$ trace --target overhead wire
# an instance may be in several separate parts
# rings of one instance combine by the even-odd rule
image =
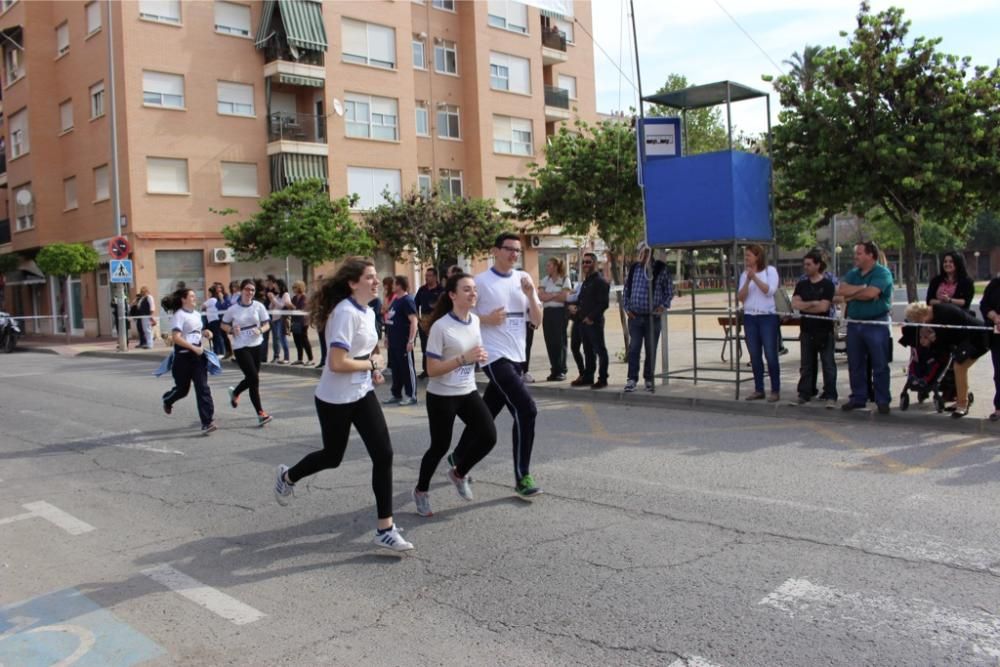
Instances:
[[[764,56],[775,68],[781,75],[785,74],[785,72],[758,43],[752,36],[721,3],[719,0],[712,0],[718,7],[749,40]]]

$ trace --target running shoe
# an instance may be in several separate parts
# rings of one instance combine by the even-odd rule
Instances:
[[[162,404],[163,410],[166,415],[170,415],[172,412],[172,405],[164,401]]]
[[[399,404],[402,406],[413,406],[417,405],[418,401],[417,401],[416,397],[408,397],[401,400]]]
[[[213,422],[208,424],[201,427],[202,435],[206,436],[213,432],[217,430],[217,425]]]
[[[447,471],[448,479],[453,483],[459,496],[466,501],[471,501],[475,499],[467,478],[459,477],[455,471],[454,466]]]
[[[447,463],[451,468],[455,468],[456,466],[454,455],[454,452],[447,454]],[[470,484],[474,481],[470,473],[466,475],[465,480]]]
[[[393,396],[388,399],[383,400],[382,403],[384,405],[401,405],[403,398]]]
[[[272,421],[273,417],[268,414],[261,412],[258,417],[258,427],[262,427]]]
[[[395,525],[383,531],[377,531],[373,542],[378,546],[398,552],[408,551],[414,549],[414,546],[403,538],[400,533],[401,529]]]
[[[433,516],[428,492],[421,492],[415,488],[414,488],[412,492],[413,499],[416,506],[416,511],[418,515],[426,517]]]
[[[227,391],[231,407],[235,409],[239,407],[238,406],[239,398],[235,391],[235,387],[231,386],[227,388]]]
[[[275,498],[278,504],[282,506],[287,506],[291,501],[291,499],[294,495],[294,484],[285,480],[285,475],[289,469],[287,465],[282,464],[278,466],[277,475],[274,487]]]
[[[637,384],[636,380],[628,379],[623,389],[624,393],[630,393],[635,392],[637,388]]]
[[[531,475],[527,474],[522,477],[517,483],[515,491],[521,498],[531,498],[541,494],[542,490],[536,486]]]
[[[651,393],[655,393],[655,386],[654,382],[650,380],[646,380],[645,383],[645,389],[646,391]]]

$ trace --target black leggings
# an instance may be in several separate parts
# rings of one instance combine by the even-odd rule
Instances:
[[[323,449],[307,455],[288,471],[288,479],[294,484],[303,478],[329,468],[337,468],[341,463],[348,443],[351,425],[357,429],[373,463],[372,486],[376,500],[378,519],[384,519],[392,517],[392,472],[393,452],[387,426],[378,400],[373,390],[355,402],[344,404],[331,404],[315,398],[316,409],[320,423]]]
[[[430,427],[431,443],[421,462],[417,491],[427,492],[432,477],[441,460],[449,450],[456,416],[462,420],[466,426],[454,455],[456,471],[462,478],[493,449],[497,436],[493,417],[482,398],[476,390],[465,395],[457,396],[443,396],[428,392],[425,398]]]
[[[493,419],[506,406],[513,417],[512,436],[513,459],[515,475],[517,482],[529,472],[534,439],[537,408],[524,382],[521,364],[505,358],[501,358],[486,365],[483,369],[490,382],[482,397]],[[471,436],[468,430],[463,435],[458,447],[468,447],[472,444],[467,441]]]
[[[172,368],[172,375],[175,383],[174,387],[163,395],[162,399],[164,404],[171,406],[188,395],[192,382],[195,387],[195,395],[197,408],[202,426],[207,426],[212,423],[214,415],[214,406],[208,381],[207,366],[207,359],[202,355],[198,355],[186,349],[182,351],[175,349],[174,361]]]
[[[300,363],[303,359],[303,352],[307,357],[309,362],[313,363],[313,351],[308,336],[308,329],[304,327],[301,331],[297,331],[293,328],[292,336],[296,349],[297,359]]]
[[[245,347],[234,350],[234,355],[237,363],[244,375],[243,379],[235,388],[234,393],[237,397],[244,391],[249,391],[250,399],[258,414],[263,412],[259,391],[260,347]]]

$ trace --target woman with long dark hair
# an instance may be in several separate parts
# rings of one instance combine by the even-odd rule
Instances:
[[[295,484],[305,477],[326,469],[338,467],[343,460],[352,424],[357,430],[373,462],[372,485],[376,500],[378,522],[374,543],[381,547],[396,551],[413,550],[413,545],[404,539],[392,520],[392,469],[393,453],[388,429],[379,403],[374,392],[374,385],[382,383],[380,355],[372,354],[377,342],[374,311],[365,305],[378,294],[379,283],[374,264],[368,260],[352,258],[345,261],[332,278],[324,282],[312,299],[311,320],[325,323],[325,334],[329,347],[328,363],[315,390],[315,403],[321,429],[323,449],[309,454],[293,467],[279,465],[274,490],[277,502],[285,506],[291,498]]]
[[[196,308],[197,304],[195,291],[185,287],[164,298],[161,303],[165,311],[173,314],[171,321],[171,338],[174,345],[174,357],[172,372],[175,386],[162,396],[163,411],[168,415],[172,414],[172,406],[187,395],[193,382],[195,386],[195,395],[202,433],[206,435],[216,430],[214,420],[214,406],[207,378],[207,360],[204,356],[203,338],[211,342],[212,331],[203,331],[202,317]]]
[[[274,313],[272,320],[273,324],[271,338],[273,356],[272,363],[288,365],[290,361],[285,318],[280,313]],[[279,278],[273,281],[274,289],[268,292],[271,311],[290,310],[294,308],[284,280]]]
[[[478,316],[471,312],[478,300],[474,277],[460,273],[447,278],[445,289],[431,313],[422,324],[428,331],[427,356],[427,370],[429,378],[426,394],[426,404],[430,427],[431,443],[421,462],[419,478],[413,493],[418,515],[432,516],[429,494],[430,480],[441,460],[449,450],[456,416],[467,425],[449,462],[453,462],[447,474],[461,498],[467,501],[474,500],[469,483],[469,471],[493,449],[497,437],[493,417],[477,390],[474,374],[475,363],[486,363],[488,354],[482,344]]]
[[[292,334],[296,349],[297,359],[292,365],[303,365],[303,352],[306,356],[310,365],[314,363],[312,347],[308,335],[309,322],[307,315],[292,315],[291,321]],[[295,310],[300,311],[305,311],[309,302],[306,295],[306,286],[304,281],[294,281],[292,288],[293,292],[292,303]]]
[[[963,256],[957,252],[947,252],[942,256],[938,275],[931,280],[927,290],[926,301],[928,305],[951,304],[968,311],[974,296],[974,283],[968,274]]]
[[[258,416],[258,426],[263,426],[271,421],[272,417],[263,410],[259,392],[260,346],[264,343],[263,335],[270,327],[270,316],[262,303],[254,298],[256,289],[254,281],[246,278],[240,285],[240,296],[224,313],[221,326],[224,331],[232,334],[234,356],[245,378],[236,386],[228,388],[230,404],[234,409],[238,408],[239,396],[245,391],[249,391],[251,402]]]

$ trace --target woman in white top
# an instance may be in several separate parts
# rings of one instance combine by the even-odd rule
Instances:
[[[779,274],[773,266],[766,265],[763,246],[752,244],[745,247],[745,269],[739,279],[738,299],[743,305],[743,324],[753,372],[755,389],[745,400],[759,400],[765,398],[763,377],[764,369],[763,359],[766,358],[771,391],[767,398],[770,403],[780,399],[780,374],[778,360],[778,343],[780,324],[775,305],[775,294],[779,286]]]
[[[222,334],[219,308],[223,296],[218,285],[211,285],[208,290],[209,298],[202,304],[202,310],[205,314],[205,319],[207,323],[207,328],[212,332],[212,348],[216,355],[222,357],[225,353],[224,335]]]
[[[315,392],[315,403],[321,429],[323,449],[309,454],[293,467],[279,465],[274,491],[279,504],[285,505],[291,498],[295,484],[305,477],[341,464],[347,446],[352,424],[357,430],[373,462],[372,485],[376,501],[378,518],[375,545],[396,551],[413,550],[413,545],[404,539],[392,521],[392,472],[393,452],[388,430],[380,404],[374,393],[374,385],[384,382],[381,372],[382,359],[375,351],[377,342],[374,311],[366,304],[378,294],[379,282],[373,262],[357,258],[345,260],[334,276],[323,283],[313,298],[311,317],[313,322],[325,322],[325,337],[330,349],[328,359]]]
[[[221,326],[225,334],[232,334],[234,357],[245,377],[237,386],[228,388],[230,403],[235,410],[238,406],[239,396],[244,391],[249,391],[251,402],[258,416],[258,426],[263,426],[271,421],[272,417],[263,410],[259,392],[260,349],[264,341],[263,334],[270,329],[270,318],[266,307],[259,301],[254,298],[256,291],[255,282],[251,279],[244,279],[240,285],[240,296],[224,311]]]
[[[196,309],[196,294],[193,289],[183,288],[162,300],[162,307],[169,313],[173,313],[171,321],[171,336],[174,347],[174,360],[172,366],[172,375],[176,385],[162,396],[163,409],[166,414],[171,415],[173,404],[187,396],[193,381],[195,387],[195,396],[203,434],[207,435],[217,429],[214,420],[214,406],[207,378],[207,360],[204,356],[203,339],[211,341],[212,335],[211,331],[204,331],[201,315]]]
[[[292,310],[294,307],[285,282],[281,279],[274,280],[275,290],[268,293],[273,324],[271,338],[273,357],[272,362],[286,365],[290,363],[290,352],[286,334],[285,321],[282,315],[272,311]],[[283,357],[279,359],[279,350],[283,353]]]
[[[553,257],[546,262],[546,276],[541,282],[539,297],[543,304],[543,332],[550,364],[550,373],[546,381],[562,381],[566,379],[567,369],[567,320],[566,298],[571,294],[572,288],[570,279],[566,276],[565,265],[560,259]]]
[[[413,493],[418,515],[432,516],[428,490],[431,479],[441,460],[449,450],[456,416],[466,424],[458,445],[449,460],[448,477],[463,500],[474,500],[467,473],[493,449],[497,437],[493,417],[477,390],[474,371],[475,364],[487,362],[487,353],[482,344],[478,316],[471,312],[477,302],[477,291],[474,277],[458,272],[447,279],[444,292],[424,324],[429,329],[427,348],[427,371],[429,379],[426,391],[426,404],[430,427],[431,443],[421,462],[419,478]]]

